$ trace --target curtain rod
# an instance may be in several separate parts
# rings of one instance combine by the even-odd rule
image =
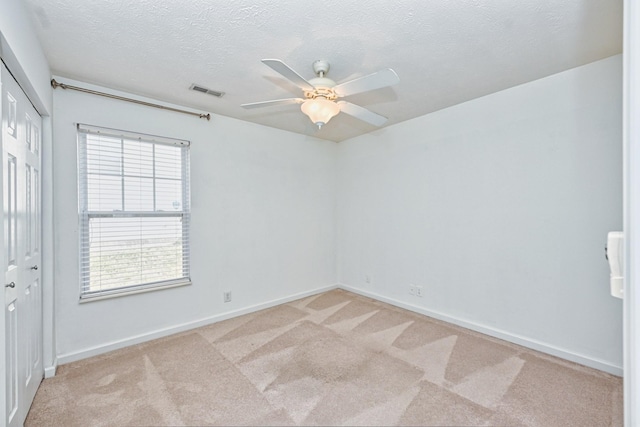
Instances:
[[[54,78],[51,81],[51,86],[55,89],[59,87],[63,89],[68,89],[96,95],[118,100],[134,103],[166,110],[192,115],[210,120],[211,116],[210,114],[199,113],[168,107],[161,105],[133,99],[110,94],[93,90],[57,82]]]

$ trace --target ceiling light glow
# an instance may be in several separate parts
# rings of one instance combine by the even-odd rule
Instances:
[[[324,125],[329,122],[329,120],[340,112],[340,107],[334,102],[330,101],[323,97],[317,97],[313,99],[307,99],[301,106],[302,112],[308,116],[314,124],[318,126],[319,130]]]

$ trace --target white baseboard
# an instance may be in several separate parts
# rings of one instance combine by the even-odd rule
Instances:
[[[258,304],[208,317],[195,321],[185,323],[116,341],[74,352],[58,355],[57,360],[57,364],[61,365],[102,354],[111,351],[171,335],[211,324],[231,318],[261,310],[338,288],[340,286],[335,284],[327,286]],[[51,376],[55,375],[55,366],[53,370],[49,372]],[[45,377],[49,378],[46,371],[45,372]]]
[[[339,288],[424,315],[469,329],[490,336],[523,346],[538,351],[583,365],[621,377],[623,376],[623,368],[598,359],[586,356],[539,341],[505,331],[490,327],[474,322],[462,319],[420,307],[364,290],[343,284],[339,284]]]
[[[52,365],[44,368],[44,378],[51,378],[55,376],[58,364],[58,363],[57,359],[55,359]]]
[[[603,361],[586,356],[539,341],[470,321],[420,307],[364,290],[343,284],[335,284],[296,294],[286,297],[204,318],[196,321],[185,323],[116,341],[70,353],[59,355],[53,366],[45,368],[45,378],[54,377],[58,364],[65,364],[144,342],[178,333],[257,311],[338,288],[342,289],[421,314],[519,345],[618,376],[623,376],[623,368]]]

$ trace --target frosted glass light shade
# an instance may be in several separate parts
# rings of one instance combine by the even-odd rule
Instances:
[[[340,112],[340,108],[336,103],[321,97],[318,97],[314,99],[308,99],[301,105],[301,109],[311,120],[315,124],[320,128],[322,125],[326,124],[329,120]]]

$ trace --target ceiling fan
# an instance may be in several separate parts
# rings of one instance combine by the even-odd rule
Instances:
[[[303,90],[304,98],[289,98],[242,104],[241,106],[248,109],[270,106],[293,104],[301,104],[301,109],[319,129],[340,112],[347,114],[375,126],[382,126],[388,119],[367,109],[349,102],[337,99],[363,92],[378,89],[399,83],[399,78],[393,69],[387,68],[374,73],[339,84],[325,76],[330,68],[329,62],[322,60],[318,60],[313,63],[313,69],[317,77],[308,81],[279,59],[263,59],[262,62],[289,80]]]

